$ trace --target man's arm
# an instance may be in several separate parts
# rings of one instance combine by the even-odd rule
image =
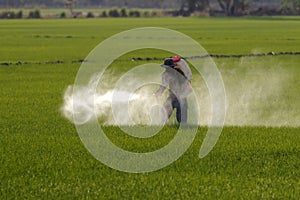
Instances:
[[[162,95],[165,90],[167,86],[167,79],[166,81],[167,77],[166,77],[167,75],[165,71],[162,75],[162,83],[158,90],[154,93],[154,97],[155,95],[156,97]]]
[[[190,81],[192,77],[192,73],[190,68],[187,62],[183,59],[181,59],[178,63],[181,67],[181,69],[184,73],[187,79]]]

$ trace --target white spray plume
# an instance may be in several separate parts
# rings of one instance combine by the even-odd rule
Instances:
[[[100,94],[93,94],[92,88],[86,87],[82,87],[76,90],[76,93],[73,93],[73,86],[68,86],[65,92],[64,97],[64,104],[61,110],[65,117],[76,124],[83,124],[89,121],[95,120],[99,117],[104,116],[107,114],[109,108],[111,107],[112,101],[124,102],[137,100],[140,96],[137,94],[132,94],[125,91],[113,91],[111,90],[102,95]]]
[[[299,94],[295,93],[295,79],[299,79],[295,73],[293,73],[294,66],[288,65],[276,57],[252,58],[253,57],[229,60],[225,63],[223,58],[216,61],[220,62],[218,65],[225,85],[227,104],[225,126],[256,126],[279,127],[285,126],[296,127],[300,127],[299,100]],[[208,125],[211,114],[211,100],[204,81],[195,74],[193,81],[193,88],[197,93],[197,97],[200,109],[200,125]]]
[[[274,127],[287,126],[300,127],[299,102],[299,94],[290,89],[295,87],[295,80],[299,78],[284,63],[280,63],[276,58],[270,57],[268,58],[243,58],[231,61],[229,66],[225,63],[220,63],[219,68],[224,81],[226,93],[227,111],[225,125],[234,126],[269,126]],[[114,90],[108,89],[95,93],[95,85],[97,85],[99,80],[98,76],[93,76],[87,86],[69,86],[64,93],[64,103],[61,109],[62,114],[75,124],[82,124],[94,120],[100,120],[103,124],[110,125],[118,125],[121,123],[125,125],[142,124],[155,124],[159,123],[158,112],[162,107],[165,96],[156,100],[152,95],[157,86],[134,92],[125,91],[126,85],[130,88],[137,77],[130,77],[121,83],[127,83],[121,90]],[[199,125],[208,125],[212,115],[210,94],[207,89],[205,82],[201,76],[195,73],[192,80],[192,86],[195,92],[199,108],[200,114]],[[117,108],[121,108],[127,104],[128,112],[119,112],[116,108],[113,113],[112,105],[114,101],[118,104]],[[143,73],[145,76],[151,72]],[[159,78],[159,72],[155,75]],[[111,76],[111,80],[117,77]],[[77,87],[75,91],[73,87]]]
[[[107,90],[103,93],[96,88],[99,80],[99,75],[94,75],[87,86],[75,86],[71,85],[67,87],[63,97],[64,102],[61,111],[63,115],[73,123],[80,125],[91,121],[98,120],[102,121],[103,124],[110,125],[123,125],[148,124],[157,125],[161,123],[157,118],[155,110],[157,110],[157,106],[161,104],[160,99],[155,98],[153,95],[153,89],[145,88],[135,92],[131,92],[120,90]],[[130,109],[126,112],[122,109],[117,109],[124,107]],[[112,105],[117,106],[114,111]]]

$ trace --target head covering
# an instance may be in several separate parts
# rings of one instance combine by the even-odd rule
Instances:
[[[181,57],[177,55],[172,57],[173,62],[179,62],[181,59]]]
[[[164,60],[164,64],[161,65],[161,67],[172,67],[172,68],[178,65],[175,63],[174,62],[172,59],[173,58],[167,58]]]
[[[191,80],[192,76],[192,73],[190,68],[188,64],[184,59],[179,56],[173,56],[172,58],[173,62],[176,62],[174,63],[178,65],[173,68],[176,69],[177,69],[183,72],[184,76],[189,80]]]

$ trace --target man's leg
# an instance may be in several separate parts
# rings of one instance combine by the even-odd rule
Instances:
[[[163,106],[164,111],[162,111],[162,122],[165,123],[166,123],[168,119],[169,119],[172,114],[173,110],[172,102],[172,98],[173,97],[169,96],[164,103]]]
[[[184,98],[179,101],[176,97],[176,100],[172,101],[174,102],[172,103],[174,108],[176,108],[176,118],[179,123],[183,123],[186,124],[187,122],[187,100],[188,99]]]

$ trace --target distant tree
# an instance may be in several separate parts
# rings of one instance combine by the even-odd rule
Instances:
[[[245,10],[246,6],[252,3],[252,0],[218,0],[219,5],[226,15],[237,15],[240,9],[241,10]]]
[[[23,16],[23,12],[21,10],[16,14],[16,18],[22,18]]]
[[[36,11],[30,11],[28,17],[29,18],[41,18],[40,11],[38,10],[34,10]]]
[[[121,13],[121,17],[127,17],[127,13],[125,8],[122,8],[120,12]]]
[[[141,15],[139,11],[135,10],[136,11],[130,11],[129,14],[130,17],[140,17]]]
[[[120,17],[120,15],[117,9],[113,9],[109,11],[108,15],[111,17]]]
[[[180,7],[181,12],[183,11],[187,11],[188,13],[192,13],[196,11],[208,11],[210,8],[209,4],[209,0],[182,0],[181,3],[181,9]]]
[[[208,9],[209,9],[209,1],[207,0],[186,0],[188,4],[189,10],[190,12],[199,11],[204,11]]]
[[[3,19],[14,19],[15,17],[15,13],[11,11],[7,11],[9,12],[3,11],[5,12],[0,13],[0,18]]]
[[[66,16],[65,12],[63,12],[60,14],[60,18],[66,18]]]
[[[300,10],[300,0],[294,0],[294,7],[298,10]]]
[[[300,11],[300,0],[282,0],[281,5],[281,7],[283,10],[287,10]]]
[[[222,10],[228,15],[230,15],[236,12],[236,7],[234,5],[235,3],[236,5],[238,0],[218,0],[218,2]]]
[[[101,15],[101,17],[107,17],[107,15],[106,11],[103,11]]]
[[[85,17],[90,18],[94,18],[95,17],[93,13],[92,12],[88,12],[87,16]]]
[[[72,16],[74,17],[74,14],[73,9],[74,5],[76,2],[76,0],[66,0],[65,5],[68,9],[69,8],[70,11]]]
[[[75,5],[82,7],[100,7],[98,6],[107,7],[114,7],[123,8],[121,7],[130,8],[158,8],[162,6],[167,7],[172,5],[174,9],[174,4],[176,4],[178,0],[150,0],[152,1],[144,0],[77,0]],[[13,8],[20,7],[18,8],[31,7],[38,7],[42,6],[49,7],[57,7],[55,8],[61,7],[67,5],[69,9],[70,8],[72,7],[69,6],[74,6],[75,1],[71,0],[0,0],[0,8]]]

